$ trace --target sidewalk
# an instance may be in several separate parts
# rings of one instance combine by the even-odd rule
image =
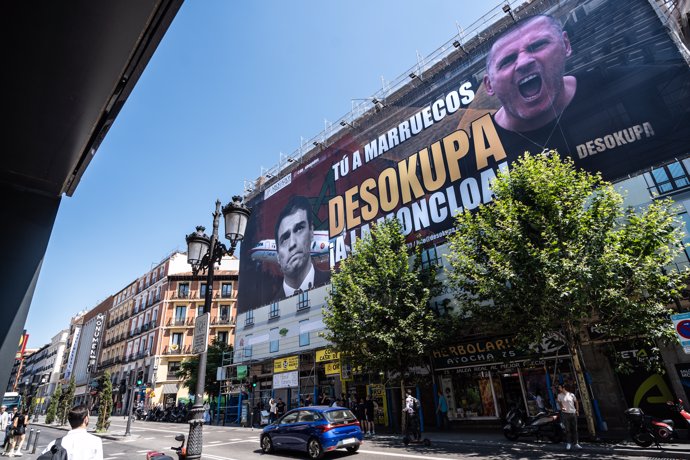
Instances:
[[[564,442],[556,444],[546,441],[537,441],[533,438],[525,438],[515,442],[507,440],[501,431],[488,430],[448,431],[427,431],[423,433],[423,438],[428,438],[433,445],[446,444],[462,444],[479,445],[487,447],[509,447],[518,445],[524,448],[532,448],[539,451],[566,453]],[[690,441],[686,439],[675,439],[673,443],[661,444],[661,450],[655,447],[645,448],[639,447],[630,440],[615,441],[611,439],[603,439],[596,441],[580,441],[583,449],[570,451],[574,454],[580,455],[595,454],[660,458],[690,459]],[[400,435],[386,433],[365,439],[372,440],[380,439],[388,441],[401,440]]]
[[[514,442],[509,441],[505,438],[500,430],[478,429],[462,431],[456,429],[448,431],[425,431],[422,436],[429,439],[433,445],[453,444],[458,445],[468,445],[488,447],[512,447],[518,445],[523,448],[529,448],[539,451],[545,451],[557,453],[567,453],[564,443],[553,444],[547,441],[537,441],[532,438],[528,438]],[[660,450],[653,446],[649,448],[641,448],[629,440],[617,440],[613,438],[594,441],[581,441],[583,449],[579,451],[575,450],[570,452],[580,455],[595,454],[660,458],[690,459],[690,441],[686,439],[677,439],[672,443],[665,443]],[[386,432],[381,432],[373,437],[364,438],[369,442],[379,441],[402,444],[402,435]],[[122,440],[126,438],[123,429],[105,433],[95,433],[95,426],[88,431],[105,439],[114,440]],[[39,422],[32,422],[30,426],[36,427],[47,426],[54,429],[68,431],[70,426],[45,425],[43,416],[39,416]],[[144,424],[155,426],[157,422],[150,422],[136,421],[137,426]],[[137,439],[140,435],[133,434],[125,439]],[[110,419],[124,421],[124,417],[116,416]],[[237,424],[227,424],[228,428],[239,428]],[[223,425],[211,425],[222,429]],[[249,431],[250,427],[244,428]]]

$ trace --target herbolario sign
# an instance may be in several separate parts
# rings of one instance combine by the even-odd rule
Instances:
[[[313,226],[311,257],[316,274],[307,289],[329,283],[328,270],[347,257],[355,239],[370,231],[371,225],[384,218],[399,218],[410,244],[443,244],[453,228],[453,217],[458,211],[471,210],[492,201],[491,180],[527,150],[535,154],[551,148],[571,157],[579,168],[598,173],[613,181],[687,154],[690,143],[690,70],[651,4],[644,0],[586,2],[582,1],[534,1],[513,11],[520,18],[538,14],[547,15],[533,20],[520,33],[550,31],[555,40],[540,43],[538,63],[528,70],[515,65],[514,40],[500,40],[501,35],[527,23],[516,24],[508,14],[459,47],[392,94],[324,142],[314,154],[290,165],[275,181],[248,198],[248,205],[254,209],[240,252],[242,287],[239,293],[238,313],[273,303],[283,288],[283,270],[278,261],[276,235],[279,215],[294,195],[307,199],[309,224]],[[525,112],[534,115],[530,122],[515,123],[514,119]],[[624,20],[625,27],[611,27]]]

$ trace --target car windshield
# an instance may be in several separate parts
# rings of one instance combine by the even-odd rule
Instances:
[[[331,423],[337,424],[346,423],[351,423],[357,420],[353,413],[349,410],[345,409],[340,409],[336,410],[328,411],[324,413],[325,418]]]

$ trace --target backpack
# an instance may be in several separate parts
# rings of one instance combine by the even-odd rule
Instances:
[[[414,413],[418,413],[419,409],[419,403],[418,399],[417,399],[413,397],[412,410],[413,408]]]
[[[68,460],[68,454],[66,450],[61,446],[61,442],[62,438],[57,438],[54,444],[49,451],[45,453],[40,455],[36,460]]]

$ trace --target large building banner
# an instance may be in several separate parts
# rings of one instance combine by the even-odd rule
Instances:
[[[239,313],[295,295],[328,282],[330,267],[346,257],[356,238],[363,236],[380,218],[399,218],[411,244],[440,244],[453,229],[453,217],[458,211],[472,210],[492,199],[490,184],[495,176],[526,151],[537,153],[550,148],[572,157],[577,166],[615,180],[687,154],[690,144],[690,71],[652,5],[644,0],[593,0],[589,1],[528,2],[464,43],[456,42],[454,51],[435,65],[410,76],[410,83],[379,101],[372,102],[371,109],[318,147],[320,151],[288,166],[279,177],[250,198],[248,204],[254,209],[241,250]]]

